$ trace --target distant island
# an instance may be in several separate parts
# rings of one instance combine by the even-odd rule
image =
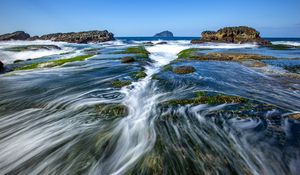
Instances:
[[[169,31],[164,31],[159,33],[158,33],[153,36],[155,37],[174,37],[173,33]]]

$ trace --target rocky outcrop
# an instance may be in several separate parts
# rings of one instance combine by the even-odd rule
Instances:
[[[0,60],[0,73],[4,71],[4,65]]]
[[[96,31],[75,32],[67,33],[59,33],[43,35],[44,36],[39,37],[40,40],[45,40],[60,41],[72,43],[81,43],[98,42],[102,42],[114,40],[114,35],[111,33],[105,30],[103,31],[98,31],[94,30]]]
[[[260,37],[260,33],[256,30],[252,28],[244,26],[239,26],[241,27],[226,27],[219,30],[217,32],[213,31],[206,31],[202,32],[202,36],[200,40],[194,40],[190,43],[198,44],[196,43],[211,42],[215,42],[234,43],[246,43],[253,42],[257,43],[261,45],[268,45],[272,44],[270,42],[265,40]]]
[[[164,31],[159,33],[158,33],[153,36],[155,37],[174,37],[172,32],[168,31]]]
[[[26,33],[23,31],[17,31],[17,32],[5,34],[4,35],[0,35],[0,41],[4,41],[15,40],[25,40],[31,37],[30,36],[30,35]]]

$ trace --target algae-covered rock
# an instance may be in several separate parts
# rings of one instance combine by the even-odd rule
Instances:
[[[150,53],[146,50],[144,46],[134,46],[136,47],[131,47],[127,48],[123,51],[119,52],[116,53],[120,54],[136,54],[137,57],[142,58],[148,58]]]
[[[112,81],[111,84],[113,87],[118,88],[122,88],[122,87],[130,85],[132,82],[133,81],[127,80],[114,80],[116,81]]]
[[[231,96],[223,94],[212,94],[201,91],[195,93],[195,98],[185,99],[176,99],[165,102],[162,104],[169,105],[185,105],[190,104],[194,105],[201,104],[207,104],[212,105],[228,103],[244,103],[248,101],[249,100],[238,96]]]
[[[197,70],[192,66],[180,66],[173,68],[172,71],[177,74],[189,74],[194,72]]]
[[[95,108],[97,115],[98,115],[102,118],[109,118],[107,119],[120,118],[125,117],[129,114],[128,109],[125,105],[117,104],[100,104],[95,107]]]
[[[49,67],[53,67],[62,65],[66,63],[78,61],[83,61],[88,58],[92,57],[94,55],[81,55],[83,56],[78,56],[70,58],[63,59],[51,61],[39,63],[34,63],[27,65],[26,65],[22,67],[15,68],[14,70],[29,70],[39,68]]]
[[[139,72],[134,72],[131,76],[132,78],[137,79],[145,78],[147,75],[145,72],[146,71],[137,71]]]
[[[277,59],[271,56],[255,54],[239,53],[229,53],[215,52],[211,52],[206,54],[202,53],[199,53],[197,49],[188,49],[182,51],[178,54],[178,58],[181,59],[183,58],[193,60],[207,61],[211,60],[218,61],[232,61],[247,60],[251,59],[252,60],[256,60],[273,59]]]

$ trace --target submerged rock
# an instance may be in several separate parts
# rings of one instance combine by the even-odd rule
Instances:
[[[172,32],[168,31],[164,31],[159,33],[158,33],[153,36],[155,37],[174,37]]]
[[[113,87],[117,88],[121,88],[127,86],[128,86],[133,82],[129,80],[114,80],[116,81],[112,81],[111,84]]]
[[[173,68],[173,70],[172,71],[177,74],[189,74],[194,72],[197,70],[192,66],[181,66]]]
[[[288,118],[296,120],[300,120],[300,113],[296,113],[288,115]]]
[[[146,46],[153,46],[155,44],[151,42],[144,42],[143,44]]]
[[[129,112],[127,107],[125,105],[117,104],[100,104],[96,106],[96,110],[97,114],[101,116],[101,118],[109,118],[109,119],[125,117],[127,116]]]
[[[28,51],[44,50],[61,50],[61,48],[55,45],[26,45],[24,46],[20,46],[16,47],[6,48],[5,51],[17,52]]]
[[[135,59],[132,57],[123,57],[121,60],[122,63],[130,63],[135,62]]]
[[[157,45],[169,44],[167,42],[158,42]]]
[[[275,59],[277,59],[271,56],[269,56],[256,54],[238,53],[229,53],[215,52],[211,52],[206,54],[202,53],[201,52],[200,54],[198,49],[189,49],[181,51],[178,55],[178,58],[181,59],[187,59],[196,60],[207,61],[211,60],[224,61],[230,61],[249,60],[247,59],[254,60]]]
[[[248,67],[255,67],[260,68],[258,67],[263,67],[267,66],[265,63],[257,60],[244,60],[246,61],[241,61],[242,64]]]
[[[272,44],[270,42],[265,40],[260,37],[260,33],[256,30],[252,28],[244,26],[239,26],[241,27],[226,27],[218,30],[217,32],[213,31],[206,31],[202,32],[202,36],[200,40],[193,40],[192,43],[197,44],[195,43],[208,42],[216,42],[235,43],[242,43],[255,42],[261,45],[268,45]]]
[[[4,65],[0,60],[0,72],[4,71]]]
[[[114,40],[114,35],[106,30],[102,31],[98,31],[97,30],[93,31],[76,32],[66,33],[58,33],[43,35],[38,39],[45,40],[60,41],[72,43],[81,43],[98,42],[102,42]]]
[[[300,46],[296,46],[283,44],[272,44],[267,47],[273,50],[285,50],[296,49],[300,49]]]
[[[300,74],[300,65],[296,65],[294,66],[286,66],[285,69],[293,73],[297,73]]]
[[[25,40],[31,37],[30,36],[29,34],[24,32],[25,31],[17,31],[17,32],[5,34],[4,35],[0,35],[0,41],[16,40]]]

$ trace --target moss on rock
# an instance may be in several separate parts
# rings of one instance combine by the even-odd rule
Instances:
[[[51,61],[39,63],[34,63],[17,68],[14,70],[29,70],[39,68],[49,67],[53,67],[62,65],[66,63],[78,61],[83,61],[88,58],[92,57],[94,55],[81,55],[83,56],[78,56],[70,58],[63,59]]]
[[[228,103],[245,103],[249,100],[238,96],[230,96],[223,94],[212,95],[202,91],[200,91],[195,93],[196,95],[196,97],[191,99],[176,99],[165,102],[164,103],[164,104],[169,105],[185,105],[190,104],[194,105],[201,104],[207,104],[212,105]]]
[[[119,52],[116,53],[118,54],[136,54],[137,57],[142,58],[148,58],[150,53],[146,50],[144,46],[134,46],[136,47],[131,47],[127,48],[123,51]]]
[[[113,87],[118,88],[122,88],[122,87],[130,85],[132,82],[133,81],[127,80],[114,80],[116,81],[112,81],[111,84]]]
[[[137,79],[145,78],[147,75],[145,72],[146,71],[137,71],[139,72],[134,72],[131,76],[132,78]]]
[[[128,109],[125,105],[117,104],[100,104],[95,107],[95,109],[97,114],[101,116],[101,118],[110,118],[108,119],[116,118],[120,118],[125,117],[129,114]]]

